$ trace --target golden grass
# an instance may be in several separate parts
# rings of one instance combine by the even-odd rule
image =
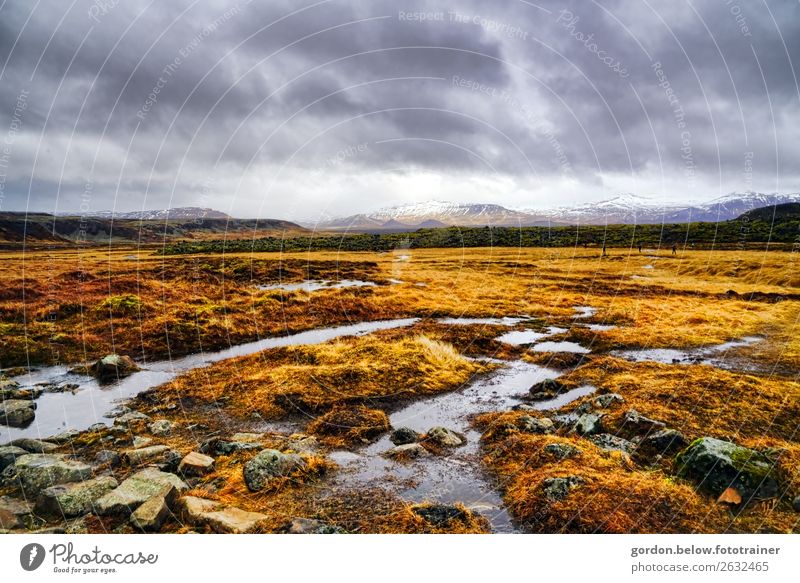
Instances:
[[[259,337],[347,322],[411,316],[504,316],[524,313],[558,323],[570,322],[575,305],[591,305],[600,309],[592,321],[623,324],[619,328],[597,334],[608,345],[672,347],[711,344],[747,334],[768,333],[771,339],[761,347],[763,358],[790,368],[800,366],[796,253],[753,251],[692,251],[674,257],[613,251],[606,259],[584,249],[434,249],[404,251],[409,261],[394,253],[271,253],[158,257],[146,249],[4,253],[0,268],[0,313],[2,366],[52,361],[71,362],[112,352],[156,358],[214,348]],[[379,283],[378,287],[319,291],[314,293],[259,290],[255,285],[307,279],[364,279]],[[135,295],[118,310],[119,298]],[[405,282],[390,286],[389,279]]]
[[[422,396],[456,388],[475,374],[485,370],[488,366],[462,358],[450,345],[421,336],[395,338],[374,335],[367,337],[349,338],[325,344],[279,349],[225,361],[191,372],[160,388],[159,393],[162,399],[180,398],[205,403],[221,403],[232,414],[247,415],[255,411],[269,420],[294,413],[315,414],[339,405],[369,402],[389,403],[402,399]]]
[[[704,365],[677,366],[647,362],[634,363],[611,357],[598,357],[559,379],[571,384],[592,384],[608,392],[617,392],[625,398],[625,405],[609,412],[604,421],[612,433],[620,428],[624,411],[631,407],[647,417],[661,421],[685,434],[691,439],[702,436],[712,436],[734,441],[758,436],[797,440],[800,420],[800,383],[780,378],[763,377],[728,371]]]

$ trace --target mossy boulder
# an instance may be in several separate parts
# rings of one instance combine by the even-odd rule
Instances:
[[[96,377],[101,382],[112,382],[125,377],[141,369],[129,356],[110,354],[103,357],[94,363],[88,368],[88,372]]]
[[[118,486],[117,480],[110,476],[103,476],[81,482],[51,486],[43,490],[40,494],[37,501],[37,509],[48,515],[64,517],[77,517],[92,511],[94,502]]]
[[[780,493],[775,473],[775,463],[762,453],[730,442],[708,437],[704,437],[696,440],[676,458],[676,466],[678,475],[695,483],[700,490],[719,497],[727,488],[733,488],[740,494],[744,503],[752,499],[767,499],[776,497]]]
[[[31,423],[35,417],[36,404],[32,401],[28,400],[22,400],[11,399],[0,402],[0,424],[5,424],[12,427],[24,427]]]
[[[23,490],[27,496],[37,496],[43,490],[55,485],[74,482],[80,482],[90,479],[92,475],[92,468],[88,464],[68,459],[61,455],[45,454],[29,454],[17,458],[13,467],[18,481]]]
[[[245,464],[243,471],[244,479],[247,486],[251,491],[260,491],[269,485],[271,481],[277,478],[288,476],[296,471],[305,469],[308,465],[299,454],[287,454],[271,449],[264,449]]]

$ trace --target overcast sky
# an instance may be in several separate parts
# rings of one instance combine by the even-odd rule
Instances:
[[[800,4],[795,0],[611,0],[591,1],[463,0],[448,3],[398,0],[270,1],[4,0],[0,12],[0,210],[65,211],[209,206],[236,215],[303,219],[368,211],[385,206],[431,199],[496,203],[515,208],[538,208],[605,199],[623,191],[666,200],[701,201],[733,191],[800,192],[800,94],[796,64],[800,62]]]

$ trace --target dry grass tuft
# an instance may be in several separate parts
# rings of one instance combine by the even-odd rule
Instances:
[[[356,405],[347,407],[337,407],[317,418],[308,425],[307,431],[320,437],[323,443],[332,447],[338,447],[347,445],[362,444],[377,437],[390,429],[389,418],[383,411],[369,408],[362,405]]]

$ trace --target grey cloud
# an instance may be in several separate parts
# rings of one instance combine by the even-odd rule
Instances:
[[[7,131],[20,90],[31,93],[6,173],[2,208],[76,209],[87,178],[95,180],[93,208],[112,207],[115,193],[125,193],[118,205],[135,208],[194,203],[212,192],[242,216],[258,211],[279,215],[305,201],[319,200],[316,183],[305,179],[325,172],[355,192],[332,204],[346,214],[388,175],[410,180],[414,173],[431,172],[460,181],[494,178],[519,185],[503,204],[525,206],[525,188],[533,181],[557,194],[566,172],[584,191],[563,191],[563,196],[599,197],[620,175],[634,178],[647,195],[663,187],[665,175],[673,196],[697,197],[701,187],[800,190],[799,147],[794,132],[800,112],[795,63],[800,55],[800,9],[794,1],[724,3],[712,0],[670,3],[549,1],[539,2],[544,11],[517,0],[460,2],[454,6],[422,1],[329,2],[316,7],[295,2],[121,2],[91,20],[92,2],[78,1],[73,8],[55,0],[43,0],[23,29],[32,5],[21,0],[9,0],[0,12],[0,62],[9,61],[0,78],[0,131]],[[756,153],[752,185],[742,183],[743,157],[748,150]],[[421,22],[399,18],[399,12],[440,12],[439,18]],[[355,143],[369,146],[331,166],[332,156]],[[622,76],[600,58],[597,52],[626,70]],[[694,179],[687,178],[686,140]],[[657,77],[652,62],[659,61],[665,78]],[[674,96],[671,103],[662,82],[666,79]],[[397,192],[386,202],[403,202]]]

